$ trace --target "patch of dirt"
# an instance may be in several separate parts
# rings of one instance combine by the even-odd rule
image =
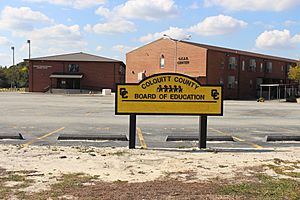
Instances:
[[[139,183],[132,183],[120,181],[110,183],[108,182],[97,182],[93,185],[85,186],[78,188],[66,188],[64,195],[71,196],[75,199],[90,199],[113,200],[117,199],[120,200],[125,200],[129,199],[134,200],[138,200],[142,199],[147,200],[190,200],[194,199],[209,200],[241,200],[244,198],[236,196],[217,195],[217,190],[219,186],[214,182],[194,182],[190,183],[173,180],[163,180],[159,181],[151,181]],[[51,196],[51,190],[49,193],[45,192],[44,194],[47,198]],[[32,197],[33,200],[36,197]]]

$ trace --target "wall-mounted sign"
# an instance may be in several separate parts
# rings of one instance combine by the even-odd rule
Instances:
[[[34,68],[39,69],[47,69],[52,67],[53,66],[43,65],[33,65]]]
[[[222,94],[223,96],[222,86],[205,85],[203,86],[191,77],[182,74],[172,73],[164,73],[160,74],[156,74],[146,78],[137,84],[121,84],[117,85],[116,104],[116,114],[163,114],[186,115],[223,115],[223,101]]]
[[[179,57],[178,60],[177,64],[181,65],[182,64],[189,64],[190,62],[189,63],[189,58],[187,57]]]

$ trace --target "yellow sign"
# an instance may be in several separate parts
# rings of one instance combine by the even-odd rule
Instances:
[[[223,115],[223,99],[222,97],[223,93],[222,86],[212,86],[208,85],[202,86],[192,78],[183,74],[171,73],[163,73],[161,74],[156,74],[146,78],[137,84],[121,84],[117,85],[116,102],[116,114],[154,114],[189,115]]]

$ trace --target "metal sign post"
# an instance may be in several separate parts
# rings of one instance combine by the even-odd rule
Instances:
[[[199,117],[199,148],[201,149],[206,148],[207,138],[207,116],[205,115]]]
[[[129,132],[129,149],[135,149],[136,137],[136,115],[134,114],[130,114]]]
[[[207,130],[207,116],[223,116],[223,89],[221,85],[202,85],[191,77],[177,73],[163,73],[150,76],[136,84],[118,84],[117,86],[115,98],[115,115],[130,115],[129,136],[129,149],[135,148],[136,134],[136,115],[191,115],[200,116],[199,127],[199,148],[206,148]]]

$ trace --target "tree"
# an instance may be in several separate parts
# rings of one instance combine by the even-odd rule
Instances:
[[[19,88],[28,87],[28,63],[24,62],[21,62],[14,66],[9,67],[9,68],[0,66],[0,88],[16,87]]]
[[[298,81],[299,84],[300,82],[300,60],[297,64],[297,66],[295,67],[290,68],[288,75],[289,79],[293,80]]]

